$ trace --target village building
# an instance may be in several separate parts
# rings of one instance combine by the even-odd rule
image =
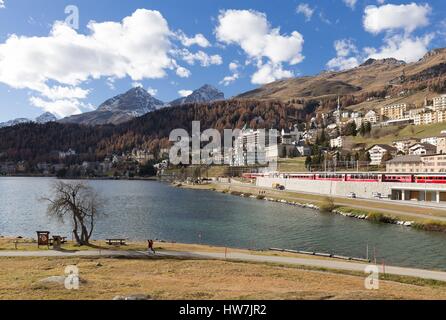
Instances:
[[[343,148],[343,145],[344,147],[346,137],[342,136],[340,136],[338,137],[330,140],[330,146],[332,149],[339,148]]]
[[[67,151],[60,151],[59,154],[59,159],[63,159],[67,158],[71,156],[75,156],[76,155],[76,151],[71,149],[71,148]]]
[[[399,103],[401,104],[397,104],[385,106],[381,108],[381,114],[380,114],[382,119],[396,120],[400,120],[405,118],[405,114],[408,109],[408,104],[406,103]]]
[[[401,153],[407,154],[409,150],[410,147],[416,143],[420,142],[420,140],[416,138],[406,138],[408,139],[404,139],[398,140],[393,142],[393,147],[397,148],[398,152]]]
[[[437,138],[437,154],[446,154],[446,136],[441,136]]]
[[[431,155],[436,154],[437,148],[437,147],[431,144],[425,143],[416,143],[409,148],[409,155]]]
[[[422,143],[427,143],[437,146],[439,136],[438,138],[438,136],[434,136],[432,137],[423,138],[419,141]]]
[[[153,154],[146,150],[133,149],[131,156],[131,158],[140,164],[145,164],[150,161],[155,159],[155,157]]]
[[[381,165],[384,157],[384,155],[388,154],[393,157],[397,155],[398,150],[394,147],[384,144],[376,144],[369,149],[367,150],[370,156],[371,161],[369,165]]]
[[[445,110],[446,108],[446,95],[440,95],[442,96],[434,97],[433,100],[433,105],[432,109],[435,111],[441,110]]]
[[[372,123],[370,124],[375,124],[379,121],[377,113],[373,110],[371,110],[367,112],[364,117],[363,120]]]
[[[440,155],[412,155],[400,156],[395,158],[391,160],[386,163],[386,172],[389,173],[442,173],[446,172],[446,155]]]

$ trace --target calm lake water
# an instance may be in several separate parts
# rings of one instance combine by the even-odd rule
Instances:
[[[388,264],[446,270],[446,234],[420,231],[393,225],[377,224],[339,216],[324,214],[311,210],[253,199],[249,199],[207,191],[189,190],[174,188],[162,183],[145,181],[88,181],[106,200],[105,212],[108,214],[98,222],[94,236],[97,240],[112,237],[121,237],[139,240],[154,238],[189,243],[199,243],[230,247],[262,249],[272,247],[334,253],[348,256],[365,257],[367,244],[369,245],[371,258],[375,250],[379,263],[383,260]],[[35,230],[47,230],[55,234],[70,235],[71,226],[49,217],[46,213],[47,204],[38,200],[44,196],[51,196],[50,189],[54,179],[38,178],[16,178],[2,177],[0,181],[0,235],[9,236],[35,236]]]

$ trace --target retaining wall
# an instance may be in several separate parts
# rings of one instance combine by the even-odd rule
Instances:
[[[392,188],[408,188],[421,189],[426,188],[439,189],[446,192],[446,185],[438,184],[416,184],[412,183],[364,182],[325,181],[303,180],[294,179],[272,178],[258,178],[256,184],[260,187],[272,188],[276,183],[285,186],[286,190],[299,192],[303,192],[335,196],[346,196],[350,193],[354,193],[361,198],[373,198],[373,193],[379,193],[384,197],[390,196],[392,192]]]

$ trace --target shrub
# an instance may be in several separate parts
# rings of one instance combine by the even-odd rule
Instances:
[[[430,231],[442,232],[446,232],[446,223],[435,221],[425,221],[427,222],[419,223],[415,223],[413,226],[413,227],[421,230]]]
[[[326,197],[323,201],[321,205],[320,206],[321,211],[324,212],[331,212],[336,209],[336,206],[333,198],[330,197]]]
[[[394,223],[396,220],[394,218],[384,215],[380,213],[372,212],[367,215],[367,218],[369,221],[381,223]]]
[[[258,195],[256,198],[259,200],[264,200],[265,198],[265,196],[263,195]]]

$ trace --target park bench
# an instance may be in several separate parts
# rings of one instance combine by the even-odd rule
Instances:
[[[15,247],[15,250],[18,250],[18,245],[21,244],[35,244],[38,242],[34,240],[30,240],[19,238],[16,239],[15,240],[14,238],[13,243]]]
[[[122,245],[120,246],[126,245],[126,239],[106,239],[107,244],[110,245]]]

